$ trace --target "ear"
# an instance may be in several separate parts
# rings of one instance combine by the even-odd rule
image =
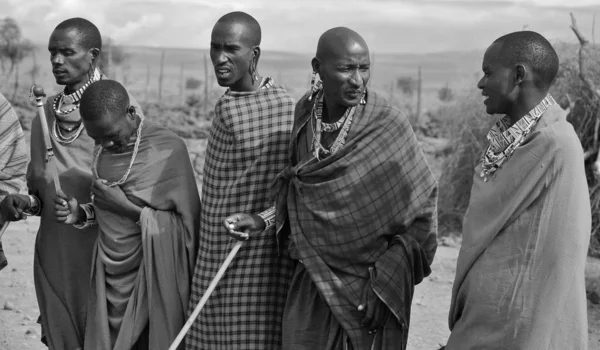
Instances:
[[[311,62],[312,67],[313,71],[320,75],[320,69],[321,63],[318,58],[314,57]]]
[[[254,46],[252,50],[255,58],[256,58],[256,63],[258,63],[259,57],[260,59],[261,51],[261,50],[259,46]]]
[[[100,54],[100,50],[97,48],[90,48],[88,51],[88,55],[89,55],[91,59],[91,63],[94,64],[97,62]]]
[[[513,84],[517,85],[521,84],[525,79],[528,73],[527,69],[524,65],[520,64],[518,64],[515,68],[514,75],[515,79]]]

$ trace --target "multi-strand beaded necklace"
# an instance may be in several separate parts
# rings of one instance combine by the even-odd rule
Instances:
[[[95,69],[93,75],[89,81],[76,91],[67,95],[64,91],[60,93],[54,98],[52,106],[55,113],[55,116],[52,127],[52,137],[59,143],[65,145],[72,143],[79,137],[84,128],[81,118],[74,126],[69,127],[64,125],[59,117],[62,116],[67,115],[78,109],[80,100],[83,93],[93,82],[100,80],[102,76],[99,70]],[[61,108],[64,103],[73,104],[70,108],[63,110]],[[62,132],[72,132],[75,131],[71,136],[64,136]]]

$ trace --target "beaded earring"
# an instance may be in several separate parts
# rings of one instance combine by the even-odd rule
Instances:
[[[311,81],[311,93],[309,97],[308,96],[308,101],[312,101],[312,99],[315,94],[315,93],[319,91],[322,85],[322,83],[320,79],[317,81],[316,77],[317,73],[314,71],[313,70]]]

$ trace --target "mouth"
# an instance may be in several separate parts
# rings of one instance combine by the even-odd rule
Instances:
[[[346,94],[348,96],[354,98],[358,97],[362,95],[362,90],[349,90],[351,91],[347,91]]]
[[[483,102],[485,105],[486,103],[489,99],[489,96],[487,94],[483,93],[482,92],[482,96],[485,98]]]
[[[228,77],[231,73],[231,69],[226,67],[220,67],[214,70],[218,78],[224,78]]]
[[[52,71],[54,76],[62,76],[66,74],[67,72],[63,70],[54,70]]]

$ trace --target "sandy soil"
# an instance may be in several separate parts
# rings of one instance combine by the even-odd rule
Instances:
[[[46,349],[39,341],[40,328],[36,321],[39,313],[35,295],[32,270],[34,242],[39,220],[30,218],[26,222],[12,223],[3,238],[4,246],[10,265],[0,272],[0,350],[29,350]],[[408,349],[436,349],[445,342],[448,336],[447,317],[458,249],[457,245],[451,242],[449,246],[440,246],[434,263],[432,275],[417,286],[413,305]],[[590,302],[588,312],[590,325],[589,330],[590,350],[600,349],[600,305],[592,305]],[[590,274],[594,275],[592,283],[596,283],[600,277],[600,261],[590,260]]]

